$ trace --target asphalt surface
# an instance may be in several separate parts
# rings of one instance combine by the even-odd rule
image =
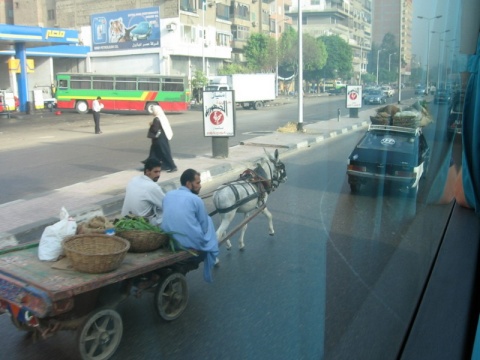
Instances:
[[[16,245],[24,242],[38,240],[45,227],[58,221],[58,215],[63,205],[78,222],[96,215],[110,216],[119,212],[123,201],[125,186],[132,177],[138,174],[138,169],[128,169],[88,181],[75,184],[51,191],[0,205],[0,248]],[[312,144],[356,130],[361,127],[365,127],[370,123],[369,118],[373,113],[373,108],[358,111],[358,118],[350,118],[348,114],[341,117],[304,125],[304,132],[274,132],[263,136],[259,136],[228,149],[228,158],[215,158],[210,155],[197,155],[193,162],[200,173],[204,184],[228,173],[240,173],[247,168],[251,167],[260,159],[264,158],[264,148],[270,151],[278,148],[281,154],[308,147]],[[67,127],[84,126],[83,122],[91,127],[91,118],[68,116],[69,121],[51,111],[26,115],[19,114],[14,117],[0,119],[1,131],[16,131],[23,136],[23,143],[29,143],[28,136],[42,137],[43,131],[48,135],[48,127],[61,125]],[[180,171],[176,173],[163,173],[159,183],[166,192],[179,186]],[[181,170],[191,167],[192,159],[174,159]],[[284,102],[297,101],[293,97],[277,101],[275,105],[280,105]],[[18,142],[10,144],[2,144],[0,150],[6,146],[17,147]],[[75,131],[71,131],[68,136],[75,136]]]

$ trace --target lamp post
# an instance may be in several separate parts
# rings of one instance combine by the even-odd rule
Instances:
[[[445,89],[447,85],[448,75],[448,66],[447,61],[448,55],[448,51],[450,48],[450,46],[448,46],[448,43],[455,41],[457,39],[453,39],[449,40],[444,40],[446,45],[445,46],[445,55],[444,59],[445,73]]]
[[[204,76],[205,74],[205,55],[204,51],[205,47],[205,20],[206,4],[206,0],[202,0],[202,45],[201,43],[202,49],[202,69]]]
[[[437,80],[437,87],[439,87],[440,83],[440,76],[441,70],[440,72],[441,55],[440,51],[441,47],[441,42],[444,40],[439,37],[439,45],[438,50],[439,48],[438,61]],[[449,29],[441,32],[433,31],[432,30],[432,34],[434,34],[436,33],[440,35],[444,34],[450,31]]]
[[[376,83],[378,86],[379,82],[379,53],[384,50],[380,49],[378,50],[377,51],[377,56],[376,77]]]
[[[438,19],[442,17],[442,15],[437,15],[437,16],[429,18],[421,16],[417,16],[417,18],[425,20],[427,20],[428,27],[427,40],[427,57],[426,82],[426,89],[428,94],[429,88],[429,63],[430,43],[430,22],[435,19]]]
[[[359,81],[359,85],[361,85],[362,84],[361,79],[363,68],[363,40],[360,44],[360,64]]]
[[[389,54],[389,59],[388,57],[389,61],[388,64],[389,64],[388,68],[390,73],[391,69],[391,66],[390,68],[391,61],[390,63],[391,57],[391,56],[396,54],[396,52],[394,53]]]
[[[302,15],[301,0],[298,0],[298,82],[299,86],[298,93],[298,116],[297,131],[302,132],[304,131],[303,124],[303,41],[302,30],[303,32]]]

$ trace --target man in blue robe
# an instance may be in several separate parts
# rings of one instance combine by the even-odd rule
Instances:
[[[199,262],[204,261],[204,279],[208,282],[212,282],[212,276],[211,271],[214,265],[219,252],[218,247],[218,240],[216,236],[215,229],[212,219],[208,214],[203,201],[198,195],[201,188],[201,183],[200,174],[196,171],[192,169],[187,169],[182,174],[180,178],[181,188],[167,192],[163,201],[163,218],[162,227],[164,231],[173,233],[173,237],[183,248],[196,250],[199,256],[193,260]]]

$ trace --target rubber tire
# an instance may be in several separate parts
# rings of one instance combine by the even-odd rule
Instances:
[[[178,272],[172,272],[162,279],[157,286],[154,297],[154,305],[157,313],[164,321],[172,321],[180,317],[186,308],[188,303],[188,291],[187,282],[185,276]]]
[[[87,114],[89,110],[87,101],[80,100],[78,102],[77,100],[75,107],[76,111],[80,114]]]
[[[254,104],[253,108],[256,110],[258,110],[262,108],[263,106],[264,108],[264,105],[262,101],[256,101]]]
[[[149,114],[153,114],[153,110],[152,107],[158,105],[158,103],[154,102],[148,102],[145,107],[145,109]]]
[[[349,183],[350,187],[351,193],[354,194],[358,193],[360,191],[361,185],[357,184],[355,184],[351,183],[350,185]]]
[[[122,320],[118,312],[110,308],[99,308],[90,313],[84,323],[77,330],[77,344],[80,355],[83,360],[105,360],[110,358],[116,351],[121,341],[123,333],[123,325]],[[93,342],[91,347],[88,347],[87,342]],[[99,348],[101,352],[96,354]],[[93,350],[93,354],[89,353]],[[97,344],[95,348],[92,347]]]

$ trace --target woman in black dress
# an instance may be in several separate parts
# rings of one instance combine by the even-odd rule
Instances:
[[[171,153],[169,142],[173,136],[173,132],[165,114],[160,106],[156,105],[152,109],[155,116],[150,126],[147,136],[151,141],[150,153],[149,158],[153,157],[161,161],[162,165],[162,170],[169,172],[173,172],[177,171],[177,167],[174,162]]]

